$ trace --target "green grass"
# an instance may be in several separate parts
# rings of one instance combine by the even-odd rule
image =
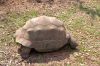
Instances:
[[[33,10],[31,11],[27,12],[29,11],[20,13],[13,12],[9,12],[7,15],[7,17],[4,21],[0,22],[0,26],[1,26],[0,30],[1,34],[0,39],[1,43],[0,44],[9,43],[7,44],[11,43],[10,44],[14,41],[13,37],[16,30],[17,29],[22,26],[24,25],[27,20],[37,16],[39,14],[35,11]]]
[[[89,15],[94,19],[97,17],[100,17],[100,4],[98,0],[93,0],[95,1],[90,0],[93,2],[88,2],[87,4],[80,1],[78,5],[76,5],[79,9]]]
[[[67,22],[70,17],[77,12],[77,11],[76,7],[72,6],[70,9],[66,10],[63,12],[61,12],[58,16],[57,14],[57,18],[58,18],[63,21]]]
[[[92,2],[88,3],[88,5],[83,4],[79,6],[71,6],[71,8],[66,10],[66,9],[58,14],[56,17],[64,22],[66,29],[68,29],[77,40],[79,45],[78,50],[79,48],[79,52],[77,52],[82,54],[75,57],[75,58],[74,62],[79,65],[80,63],[83,64],[87,61],[91,61],[91,62],[93,61],[89,60],[86,58],[86,54],[90,54],[87,57],[90,57],[91,59],[92,56],[96,58],[99,58],[100,60],[100,51],[99,53],[100,45],[100,4],[99,6],[98,2],[93,2],[94,5],[93,5],[90,3]],[[7,14],[7,18],[4,21],[0,22],[0,46],[3,50],[5,46],[3,48],[2,46],[6,44],[10,46],[12,45],[16,46],[15,41],[14,43],[13,35],[17,29],[24,25],[26,21],[34,17],[37,17],[39,15],[37,11],[31,10],[33,11],[29,11],[20,13],[14,12],[10,12]],[[52,12],[47,13],[43,14],[46,15],[55,16],[56,13],[52,15]],[[99,60],[94,60],[93,63],[95,62],[95,63],[99,65]],[[41,55],[39,55],[39,61],[42,61],[43,59]],[[72,66],[69,64],[65,65],[68,66]],[[93,23],[93,25],[90,24]],[[95,9],[92,8],[94,7]],[[80,57],[83,56],[82,58]],[[89,5],[90,4],[92,5]],[[90,18],[87,18],[88,17]]]
[[[12,12],[8,14],[8,20],[12,22],[14,23],[12,24],[14,24],[18,27],[19,27],[25,24],[26,21],[37,16],[38,14],[36,11],[32,10],[33,11],[29,11],[21,13]]]

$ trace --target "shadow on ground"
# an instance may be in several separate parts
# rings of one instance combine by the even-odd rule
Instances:
[[[64,46],[64,47],[56,51],[53,52],[49,52],[49,53],[39,53],[39,52],[37,52],[34,50],[31,51],[30,57],[28,59],[24,59],[25,61],[27,61],[27,63],[48,63],[48,62],[52,62],[52,61],[60,61],[66,59],[66,58],[69,59],[70,56],[70,54],[73,54],[74,52],[77,52],[80,51],[78,49],[72,49],[69,46]],[[22,59],[23,59],[23,58]]]

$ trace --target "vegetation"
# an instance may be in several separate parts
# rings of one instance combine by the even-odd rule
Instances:
[[[100,1],[98,0],[89,0],[91,1],[87,3],[84,3],[78,2],[72,5],[71,5],[69,9],[63,9],[62,11],[54,13],[52,11],[50,12],[49,10],[45,13],[42,15],[53,16],[54,16],[63,21],[65,25],[66,29],[68,29],[77,40],[79,44],[78,49],[79,51],[68,50],[68,51],[64,49],[64,50],[59,51],[51,53],[41,54],[35,53],[37,54],[32,54],[36,57],[33,57],[33,61],[32,63],[36,65],[34,66],[63,66],[61,65],[68,66],[99,66],[100,64]],[[16,51],[16,47],[17,47],[15,42],[14,41],[13,36],[16,30],[17,29],[22,26],[24,25],[27,20],[32,18],[35,17],[39,16],[41,14],[37,11],[33,10],[29,11],[21,12],[9,12],[6,16],[5,20],[1,21],[0,22],[0,64],[3,66],[3,65],[14,66],[14,65],[17,66],[16,64],[22,65],[25,66],[22,64],[28,65],[30,65],[24,61],[20,62],[19,55]],[[29,58],[28,61],[30,60]],[[83,1],[85,2],[85,0]],[[50,61],[47,61],[48,60]]]

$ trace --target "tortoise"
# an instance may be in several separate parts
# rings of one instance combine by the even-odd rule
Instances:
[[[61,48],[67,44],[69,44],[70,47],[74,49],[77,47],[77,43],[66,29],[65,30],[64,24],[63,22],[59,20],[55,17],[43,16],[38,16],[40,17],[36,17],[31,19],[27,21],[25,25],[17,30],[16,31],[15,35],[16,39],[16,42],[20,44],[21,46],[21,50],[23,51],[21,51],[23,58],[25,58],[29,57],[29,54],[32,48],[34,48],[36,51],[41,52],[49,52],[57,50]]]

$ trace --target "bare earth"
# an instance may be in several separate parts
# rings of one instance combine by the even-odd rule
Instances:
[[[54,2],[44,2],[42,3],[32,2],[32,0],[26,1],[28,0],[7,0],[5,3],[1,4],[0,5],[0,66],[100,66],[100,0],[80,0],[82,1],[76,0],[54,0]],[[73,50],[66,46],[63,48],[57,51],[49,53],[40,53],[33,51],[32,52],[29,58],[23,60],[18,52],[19,45],[16,44],[13,36],[16,30],[17,29],[25,24],[26,23],[24,22],[33,17],[39,16],[41,15],[54,16],[63,21],[65,25],[66,29],[68,29],[77,40],[77,41],[79,45],[77,48],[77,50]],[[81,2],[83,3],[80,3]]]

